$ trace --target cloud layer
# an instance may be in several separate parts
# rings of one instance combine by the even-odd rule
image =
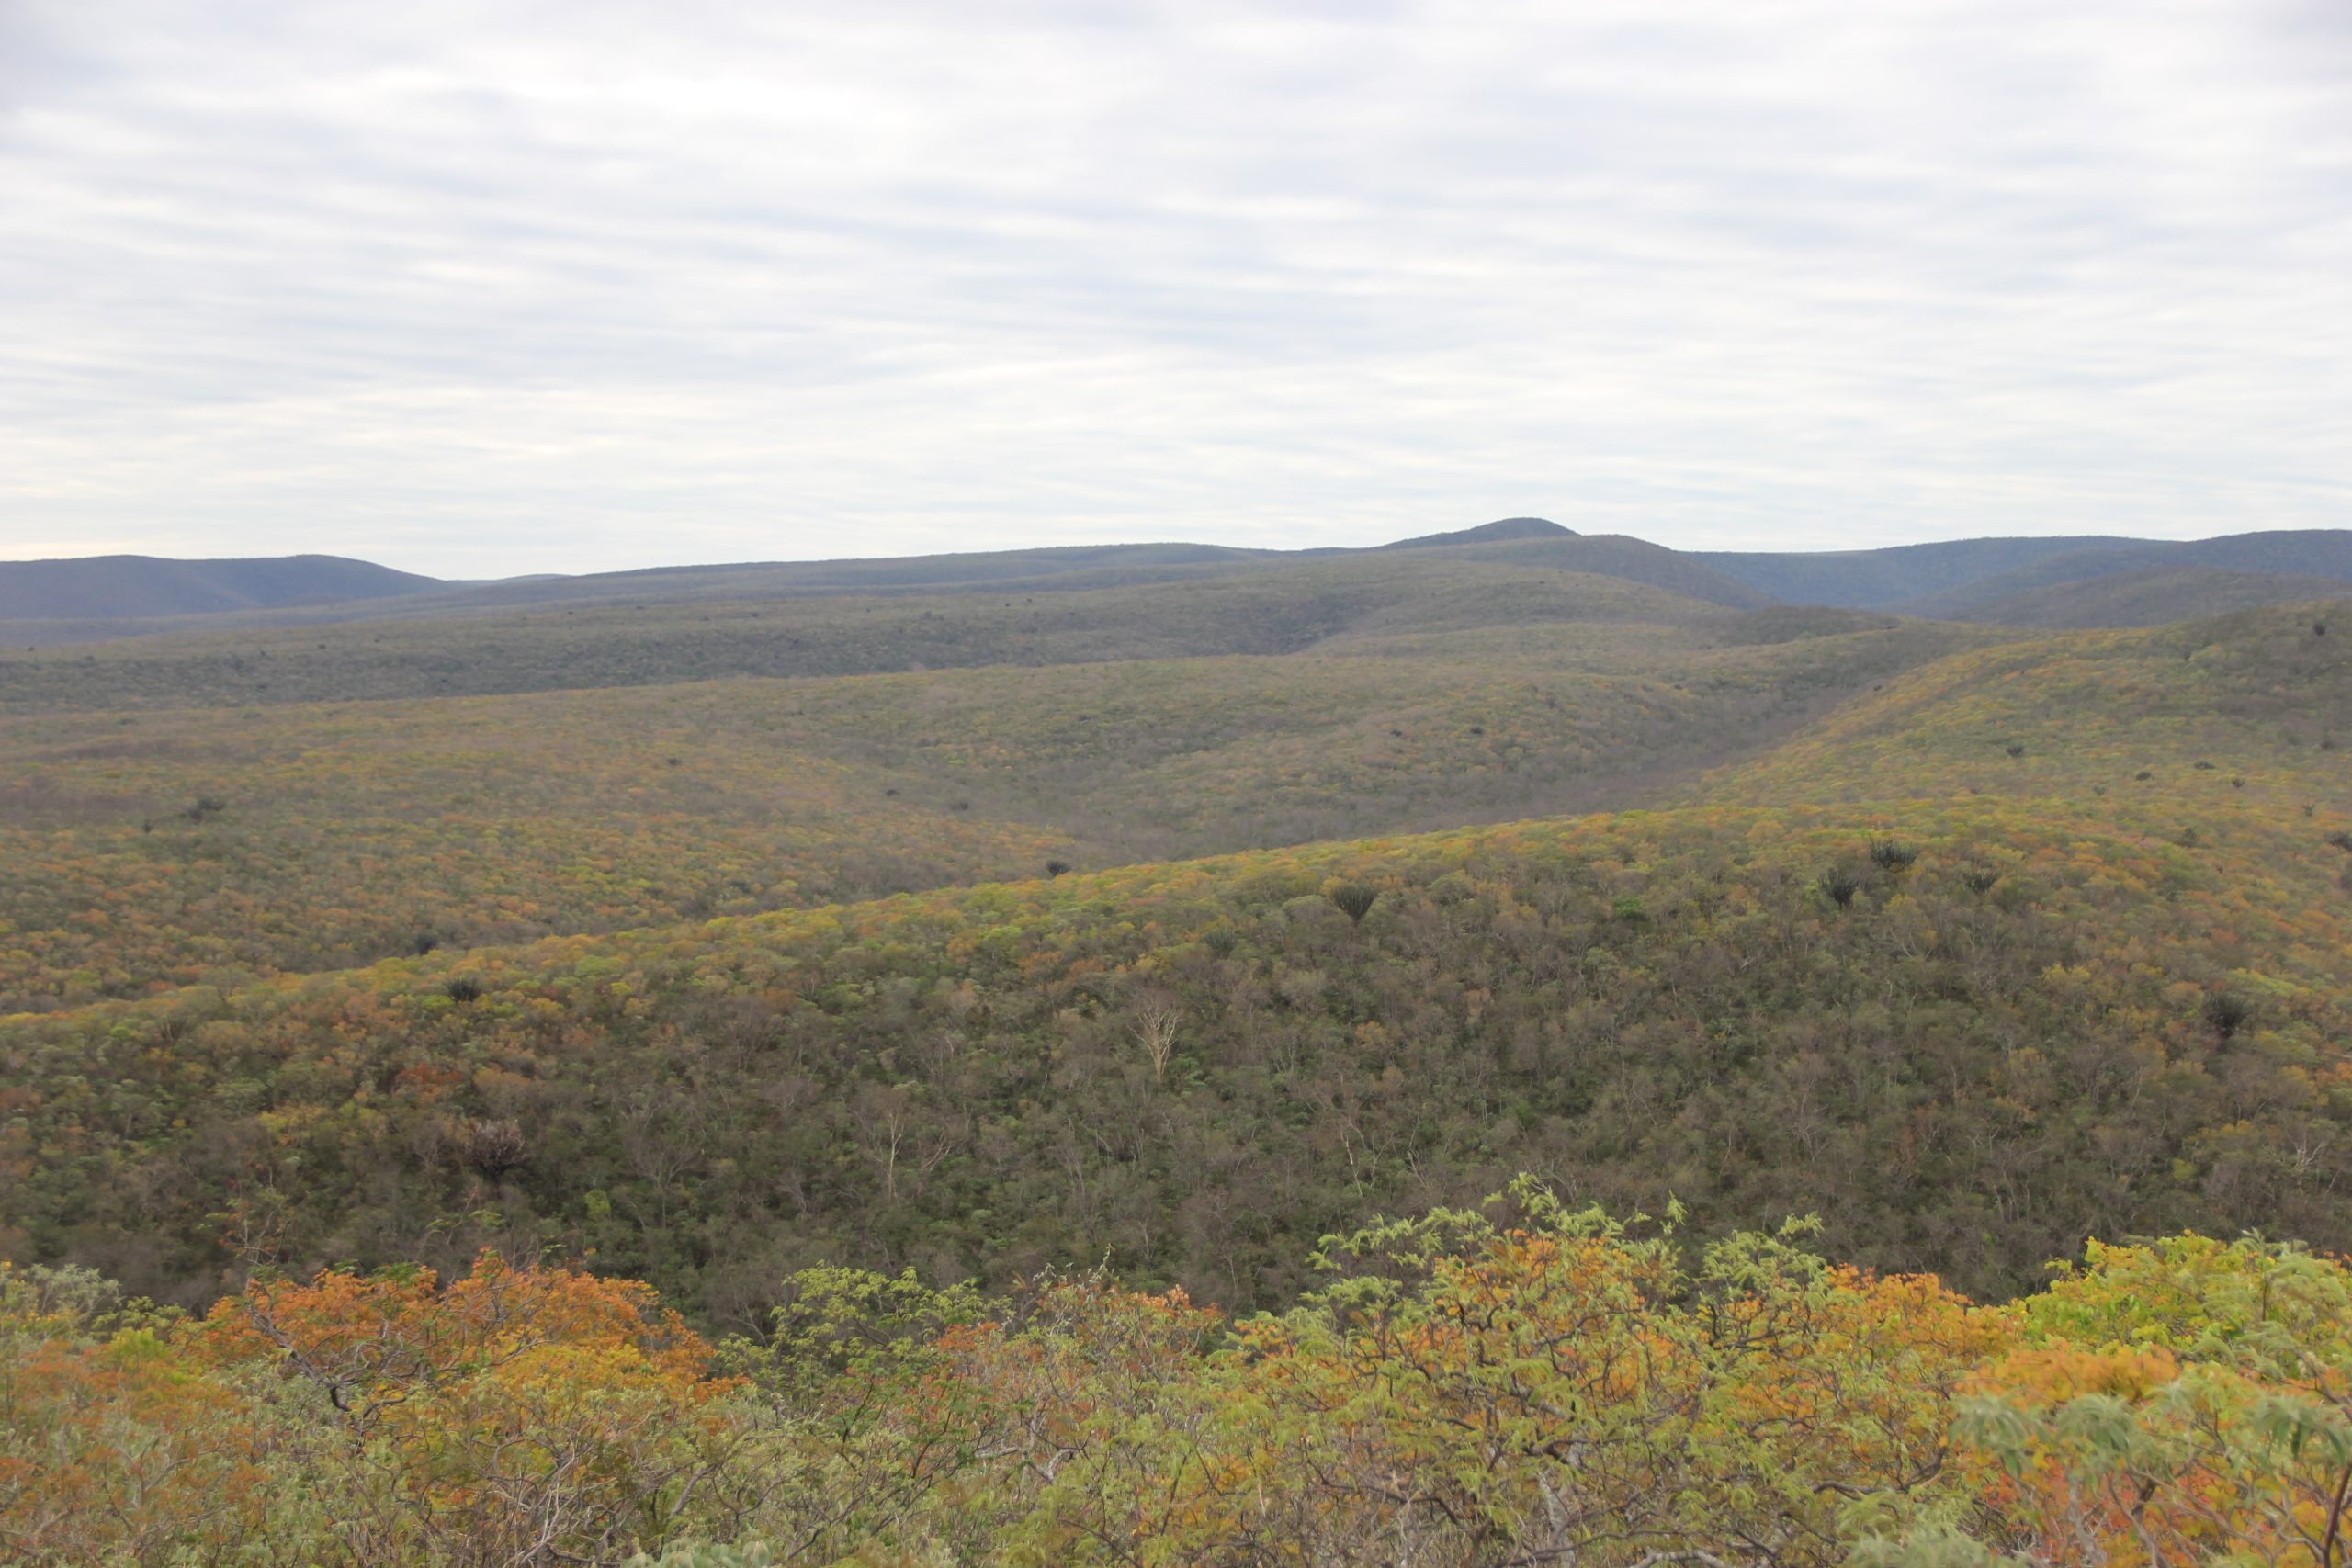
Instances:
[[[1532,4],[735,4],[461,0],[10,0],[0,7],[1,555],[345,553],[448,576],[1135,538],[1354,544],[1525,512],[1691,547],[1839,547],[1984,533],[2119,532],[2166,536],[2352,523],[2352,21],[2335,0]]]

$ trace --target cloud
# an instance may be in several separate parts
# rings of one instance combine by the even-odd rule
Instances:
[[[1849,547],[1990,532],[2200,533],[2344,524],[2352,479],[2352,34],[2334,6],[2294,2],[1488,5],[678,5],[16,0],[0,11],[0,289],[12,340],[0,363],[0,555],[334,551],[451,575],[1144,537],[1352,544],[1525,512],[1690,547]]]

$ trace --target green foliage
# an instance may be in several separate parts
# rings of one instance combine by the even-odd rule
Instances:
[[[1891,872],[1901,872],[1908,869],[1917,859],[1917,851],[1912,846],[1892,840],[1874,840],[1870,846],[1869,853],[1871,861],[1882,869]]]

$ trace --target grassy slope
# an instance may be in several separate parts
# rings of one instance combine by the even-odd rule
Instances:
[[[1703,806],[1163,865],[390,964],[371,970],[99,1007],[6,1025],[8,1248],[86,1258],[144,1285],[200,1296],[218,1275],[206,1213],[242,1203],[302,1258],[457,1256],[485,1235],[592,1249],[600,1265],[652,1278],[717,1320],[754,1315],[784,1267],[824,1257],[999,1278],[1046,1263],[1099,1260],[1234,1304],[1286,1296],[1302,1242],[1363,1213],[1475,1195],[1520,1168],[1619,1204],[1682,1195],[1713,1225],[1821,1210],[1831,1252],[1996,1291],[2092,1232],[2262,1226],[2343,1248],[2352,1165],[2352,900],[2331,834],[2352,829],[2345,761],[2328,727],[2352,707],[2352,645],[2298,608],[2153,632],[2081,635],[1962,653],[1883,682],[1770,756],[1712,779]],[[1361,929],[1322,896],[1336,877],[1381,890]],[[486,1164],[478,1127],[513,1122],[528,1153]],[[1909,866],[1873,863],[1883,841],[1914,852]],[[1851,878],[1843,905],[1821,892],[1828,871]]]

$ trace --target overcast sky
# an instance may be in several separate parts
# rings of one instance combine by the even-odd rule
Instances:
[[[2168,537],[2352,523],[2352,0],[1899,0],[1481,4],[609,3],[605,0],[0,0],[0,555],[343,553],[453,576],[1148,538],[1351,545],[1526,513],[1687,547],[1843,547],[1991,533],[2120,532]]]

